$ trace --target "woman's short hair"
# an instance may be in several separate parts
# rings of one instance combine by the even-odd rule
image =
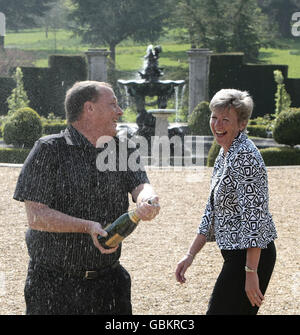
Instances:
[[[224,109],[228,108],[233,107],[237,113],[238,117],[238,121],[241,122],[248,121],[250,118],[253,110],[254,104],[252,98],[247,91],[242,91],[235,89],[222,89],[216,93],[213,97],[211,101],[209,106],[211,111],[215,111],[219,109]]]
[[[66,119],[69,124],[79,120],[81,114],[83,110],[84,103],[88,101],[95,102],[98,100],[101,95],[101,87],[107,87],[111,88],[110,84],[104,82],[92,81],[81,81],[77,82],[67,91],[65,99],[65,107]]]

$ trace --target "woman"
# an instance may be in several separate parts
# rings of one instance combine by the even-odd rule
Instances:
[[[266,290],[275,264],[276,254],[274,240],[277,236],[275,227],[268,208],[268,190],[266,169],[262,158],[257,148],[244,132],[253,109],[253,101],[248,93],[233,89],[223,89],[216,93],[210,103],[211,116],[210,125],[213,135],[221,148],[215,163],[212,177],[210,194],[203,217],[195,237],[187,253],[177,265],[176,280],[183,284],[186,280],[184,275],[187,269],[192,263],[195,256],[202,248],[207,241],[216,240],[224,259],[223,267],[215,285],[209,304],[207,314],[256,314],[264,299],[264,295]]]

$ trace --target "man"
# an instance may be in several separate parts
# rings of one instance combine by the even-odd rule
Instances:
[[[24,201],[29,224],[29,228],[26,234],[26,242],[30,258],[25,288],[26,314],[132,314],[130,274],[120,265],[121,245],[111,249],[104,249],[98,241],[97,237],[106,235],[104,228],[129,209],[128,192],[137,204],[137,215],[144,221],[153,219],[159,212],[158,198],[150,184],[145,171],[137,171],[118,169],[112,171],[99,169],[97,157],[105,148],[97,144],[104,138],[115,142],[117,151],[121,140],[116,137],[118,120],[123,112],[119,106],[115,94],[109,84],[93,81],[83,81],[75,84],[66,94],[65,107],[68,126],[62,133],[41,138],[35,144],[24,164],[15,190],[14,199]],[[153,197],[158,206],[148,205],[148,200]]]

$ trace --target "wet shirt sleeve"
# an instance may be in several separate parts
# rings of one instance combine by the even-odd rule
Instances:
[[[39,202],[44,204],[50,206],[53,201],[55,190],[56,169],[55,164],[56,156],[53,152],[53,148],[49,144],[39,140],[35,144],[25,161],[18,179],[15,191],[13,197],[15,200],[22,201],[28,200],[29,201]]]
[[[130,194],[136,187],[137,187],[142,184],[149,183],[150,185],[150,182],[146,173],[146,171],[128,171],[127,174],[127,180],[128,190]]]
[[[127,167],[126,177],[127,183],[128,192],[130,193],[138,186],[142,184],[149,183],[150,183],[144,166],[141,161],[141,157],[138,150],[135,148],[131,149],[133,150],[129,150],[129,156],[134,150],[137,154],[136,159],[136,165],[128,164]]]

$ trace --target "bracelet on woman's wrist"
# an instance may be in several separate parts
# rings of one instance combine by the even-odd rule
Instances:
[[[253,269],[249,267],[246,265],[245,267],[245,271],[248,272],[252,272],[253,273],[258,271],[255,269]]]
[[[190,256],[193,258],[196,256],[189,252],[185,255]]]

